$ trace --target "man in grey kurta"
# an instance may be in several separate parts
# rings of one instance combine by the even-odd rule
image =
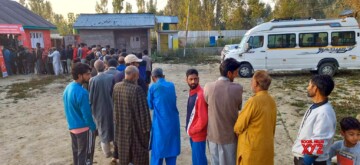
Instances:
[[[107,158],[111,156],[110,146],[110,142],[112,142],[114,138],[113,110],[112,91],[114,84],[114,80],[112,75],[104,73],[105,67],[104,63],[100,60],[97,60],[94,65],[94,66],[98,73],[98,75],[90,79],[89,87],[90,93],[90,100],[92,111],[93,116],[98,129],[99,134],[101,142],[101,147]]]

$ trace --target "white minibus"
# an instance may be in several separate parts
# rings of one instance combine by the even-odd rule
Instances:
[[[351,17],[347,17],[342,19],[286,19],[276,19],[259,25],[246,32],[238,47],[239,51],[234,51],[234,53],[228,53],[224,58],[233,58],[240,62],[239,75],[242,77],[251,77],[254,71],[258,70],[279,71],[307,70],[315,71],[319,74],[324,74],[333,76],[338,70],[347,69],[360,69],[360,49],[357,44],[360,39],[360,33],[359,26],[355,18]]]

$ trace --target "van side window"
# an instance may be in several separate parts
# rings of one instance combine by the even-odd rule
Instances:
[[[268,38],[268,48],[292,48],[296,47],[296,35],[294,34],[276,34],[272,35],[269,35]]]
[[[264,36],[253,36],[249,38],[248,42],[250,49],[253,49],[263,47],[264,40]]]
[[[328,33],[326,32],[321,32],[317,33],[300,33],[299,38],[300,38],[299,45],[301,47],[321,47],[328,46]]]
[[[349,31],[345,32],[332,32],[331,35],[331,45],[334,46],[352,46],[356,44],[355,39],[355,32],[353,31]]]

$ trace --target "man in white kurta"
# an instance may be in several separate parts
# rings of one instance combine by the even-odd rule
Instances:
[[[61,70],[60,52],[55,49],[57,48],[52,48],[53,52],[51,54],[50,51],[48,57],[52,57],[54,59],[52,60],[54,72],[56,76],[59,75],[59,74]]]

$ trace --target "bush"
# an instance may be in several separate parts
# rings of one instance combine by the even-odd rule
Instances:
[[[216,58],[217,56],[205,54],[205,53],[197,51],[196,49],[186,49],[186,54],[184,57],[184,49],[179,49],[175,50],[166,52],[168,53],[163,53],[157,52],[153,53],[151,57],[154,62],[161,63],[169,63],[176,64],[180,63],[193,64],[191,65],[197,64],[210,63],[219,62],[219,59]]]

